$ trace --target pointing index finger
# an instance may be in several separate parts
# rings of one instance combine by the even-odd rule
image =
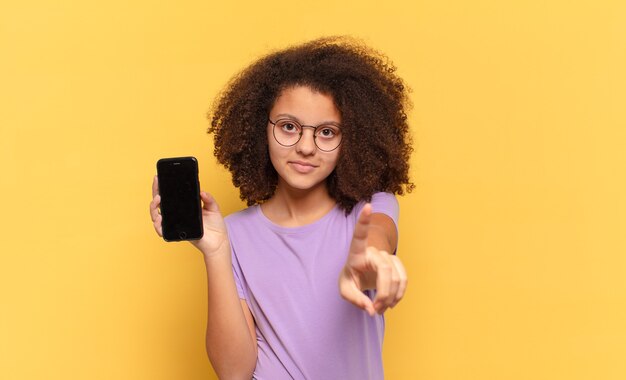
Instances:
[[[354,232],[353,237],[350,248],[350,253],[364,253],[367,248],[367,243],[368,233],[371,217],[371,206],[368,202],[362,210],[357,221]]]

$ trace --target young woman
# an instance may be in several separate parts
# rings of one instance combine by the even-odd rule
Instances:
[[[266,55],[232,79],[212,108],[210,133],[215,135],[215,156],[232,173],[234,184],[249,207],[223,219],[216,201],[203,191],[204,238],[192,242],[204,255],[208,281],[208,316],[206,342],[209,358],[220,379],[382,379],[383,312],[401,301],[408,282],[404,267],[395,254],[397,243],[398,204],[394,195],[413,190],[408,177],[408,162],[411,151],[406,112],[409,103],[405,86],[385,56],[349,38],[325,38]],[[157,234],[162,235],[158,183],[155,177],[150,211]]]

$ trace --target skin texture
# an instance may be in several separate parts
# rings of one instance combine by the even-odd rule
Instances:
[[[269,143],[269,152],[270,160],[278,175],[279,187],[289,187],[300,190],[309,190],[314,187],[322,185],[335,168],[339,157],[340,148],[329,152],[320,151],[315,144],[313,137],[313,130],[309,128],[303,128],[303,136],[295,147],[284,147],[275,140],[272,133],[273,126],[268,122],[267,133],[267,139]],[[324,122],[333,122],[340,124],[341,117],[330,96],[315,92],[307,87],[292,87],[284,90],[270,112],[271,119],[275,120],[281,117],[289,116],[306,125],[318,125]]]
[[[298,143],[290,147],[284,147],[275,140],[272,133],[273,126],[268,123],[266,136],[271,163],[278,174],[277,189],[273,197],[260,206],[266,216],[278,224],[289,227],[299,226],[318,219],[332,209],[336,202],[328,195],[326,179],[335,169],[340,153],[340,148],[330,152],[320,151],[315,145],[312,128],[304,128],[302,137]],[[306,125],[317,125],[328,121],[340,124],[341,119],[339,112],[330,96],[314,91],[307,87],[294,87],[283,90],[269,114],[273,120],[288,115]]]

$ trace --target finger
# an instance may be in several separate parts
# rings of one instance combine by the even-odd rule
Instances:
[[[364,207],[360,214],[356,224],[352,240],[350,247],[350,253],[354,254],[357,253],[365,253],[367,248],[367,241],[368,233],[371,217],[371,206],[368,202]]]
[[[388,258],[378,254],[370,254],[369,257],[370,264],[376,273],[376,295],[373,302],[374,307],[379,314],[383,313],[390,303],[389,301],[391,293],[391,285],[393,265]]]
[[[154,220],[153,225],[155,230],[160,237],[164,236],[163,235],[162,230],[162,219],[161,215],[158,215],[156,219]]]
[[[389,306],[392,308],[396,306],[398,302],[402,299],[406,291],[407,286],[408,282],[408,277],[405,269],[399,258],[393,255],[392,254],[391,259],[398,273],[400,280],[398,288],[394,302]]]
[[[162,237],[162,217],[160,213],[160,209],[159,208],[161,199],[158,193],[153,199],[150,204],[150,212],[151,218],[153,222],[153,226],[158,235]]]
[[[203,209],[207,211],[212,212],[220,213],[219,205],[218,204],[214,197],[208,193],[204,192],[200,192],[200,196],[203,202]]]
[[[397,302],[397,298],[398,292],[400,285],[400,275],[394,263],[391,255],[386,252],[383,252],[390,264],[391,268],[391,274],[389,286],[389,295],[384,301],[384,305],[387,307],[391,307]]]
[[[160,211],[159,209],[161,200],[160,195],[157,194],[153,199],[150,204],[150,212],[151,218],[153,222],[156,220],[157,216],[160,216]]]
[[[343,299],[364,310],[372,317],[376,312],[371,299],[366,295],[358,288],[354,282],[346,280],[340,280],[340,294]]]
[[[155,174],[153,181],[152,188],[152,196],[155,197],[159,192],[158,178]]]

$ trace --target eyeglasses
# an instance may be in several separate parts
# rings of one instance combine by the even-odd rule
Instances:
[[[298,143],[302,137],[304,128],[313,128],[314,142],[318,149],[325,152],[329,152],[338,148],[342,139],[342,135],[340,127],[335,124],[326,123],[316,126],[301,125],[298,121],[287,118],[283,118],[274,122],[268,119],[269,123],[273,125],[273,135],[276,141],[282,146],[289,147]]]

